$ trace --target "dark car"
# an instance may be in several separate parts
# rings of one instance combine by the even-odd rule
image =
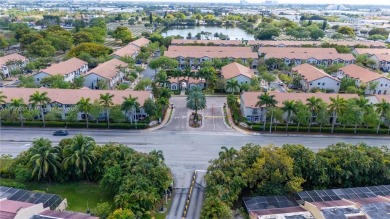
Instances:
[[[60,130],[56,131],[52,134],[55,136],[67,136],[68,135],[68,131],[63,130]]]
[[[292,84],[288,85],[288,88],[293,89],[298,89],[298,87],[296,85]]]

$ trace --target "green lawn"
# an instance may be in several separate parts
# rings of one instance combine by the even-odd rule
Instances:
[[[68,206],[67,210],[73,211],[84,212],[88,209],[93,210],[96,208],[97,203],[102,202],[109,202],[111,205],[112,199],[102,192],[98,184],[85,182],[63,183],[55,183],[51,184],[45,183],[38,183],[35,182],[31,183],[25,183],[27,190],[36,191],[55,194],[59,195],[63,198],[67,199]],[[2,180],[12,181],[11,179],[0,179]]]

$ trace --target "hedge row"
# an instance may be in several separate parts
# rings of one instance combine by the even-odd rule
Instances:
[[[82,128],[86,128],[86,123],[84,122],[74,122],[52,121],[46,121],[45,123],[45,127],[55,127]],[[127,123],[110,123],[110,128],[113,129],[146,129],[148,125],[148,124],[144,122],[139,122],[136,126],[134,122],[133,124]],[[26,121],[25,123],[24,121],[24,126],[29,127],[42,127],[42,122],[40,121]],[[97,124],[92,122],[90,123],[89,124],[89,128],[100,128],[104,129],[107,128],[107,124],[103,122]],[[4,126],[19,126],[20,128],[20,123],[18,122],[3,121],[1,125]]]
[[[289,125],[287,132],[308,132],[308,126],[300,126],[298,130],[296,125]],[[334,132],[332,133],[354,133],[354,127],[348,127],[344,128],[339,126],[334,128]],[[356,133],[359,134],[376,134],[376,128],[369,127],[371,128],[357,128]],[[259,124],[255,124],[257,125],[252,125],[252,130],[257,131],[263,131],[263,125]],[[331,133],[332,126],[325,126],[323,127],[322,128],[321,133]],[[284,125],[277,125],[276,127],[276,131],[282,132],[286,132],[286,126]],[[312,126],[310,130],[310,132],[315,133],[319,133],[320,131],[320,127],[316,126]],[[379,130],[379,134],[388,134],[388,128],[382,127]],[[266,124],[266,128],[265,131],[268,132],[269,130],[270,124]],[[272,131],[275,131],[275,127],[274,124],[272,127]]]

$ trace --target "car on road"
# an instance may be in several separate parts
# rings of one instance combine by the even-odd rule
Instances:
[[[53,135],[56,136],[67,136],[68,135],[68,131],[64,130],[58,130],[54,132]]]
[[[279,87],[280,86],[284,86],[284,83],[282,82],[278,82]]]

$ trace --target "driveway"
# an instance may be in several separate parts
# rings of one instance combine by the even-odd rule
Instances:
[[[188,119],[193,110],[187,109],[186,104],[186,96],[177,96],[171,98],[170,101],[174,106],[175,109],[172,115],[171,120],[162,130],[171,131],[194,131],[217,132],[235,132],[225,124],[223,113],[223,106],[226,100],[226,97],[206,97],[207,104],[207,109],[197,112],[203,115],[203,126],[199,128],[193,128],[189,127],[188,123]]]

